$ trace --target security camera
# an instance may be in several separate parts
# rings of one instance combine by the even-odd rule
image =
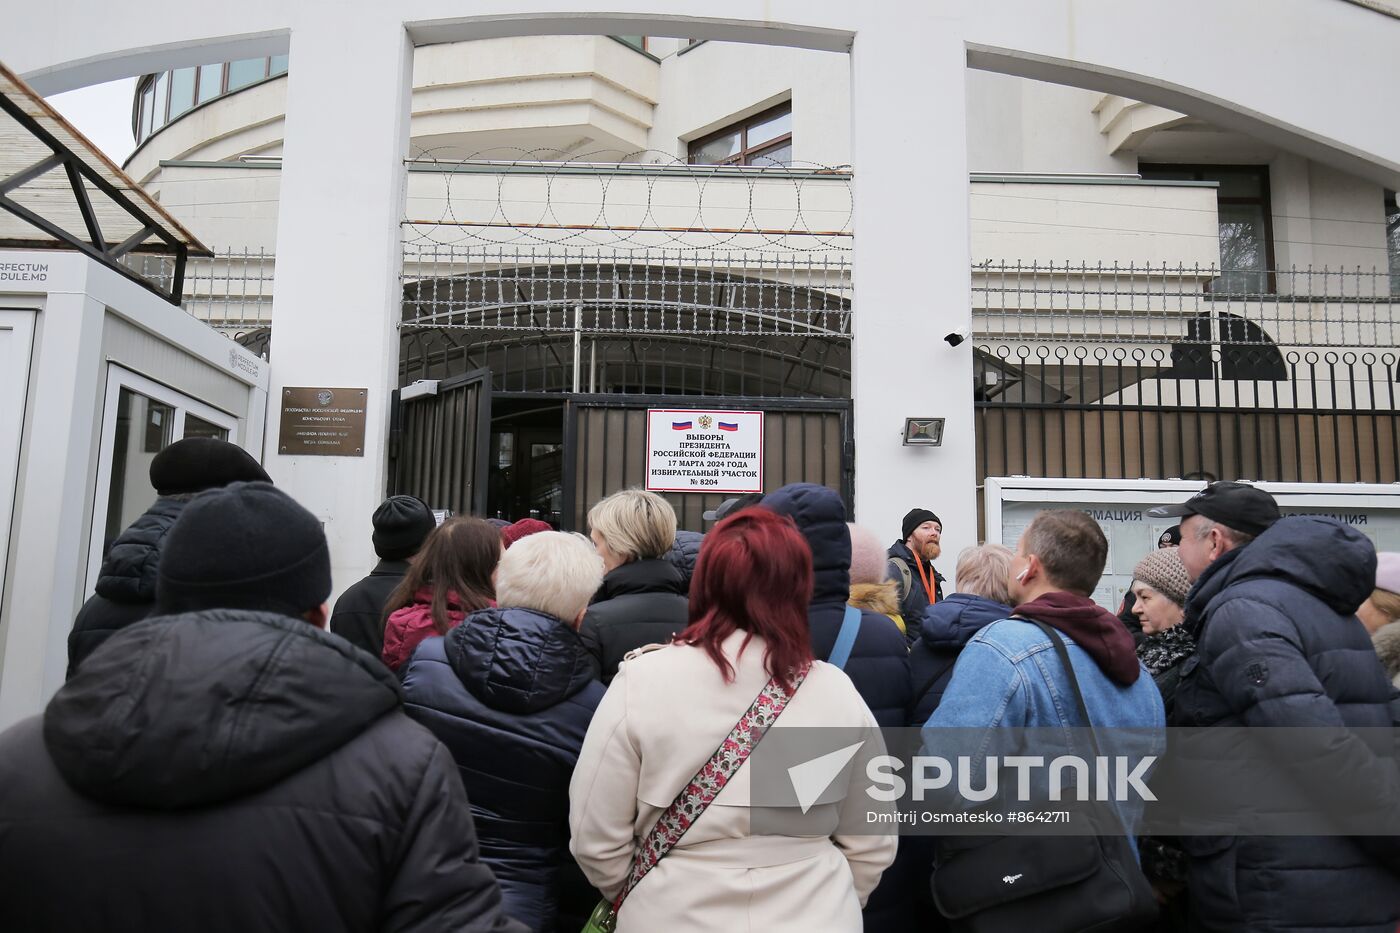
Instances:
[[[957,347],[971,337],[971,330],[966,328],[947,334],[943,339],[952,347]]]

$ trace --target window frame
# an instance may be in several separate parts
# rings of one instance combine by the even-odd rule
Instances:
[[[784,114],[792,116],[792,101],[789,99],[697,138],[687,143],[687,164],[724,166],[755,167],[752,160],[781,145],[792,145],[794,133],[790,130],[786,134],[749,145],[748,134],[750,128]],[[721,162],[697,162],[695,156],[705,145],[736,132],[739,133],[739,151]]]
[[[183,438],[185,415],[189,412],[204,421],[227,430],[229,443],[239,444],[241,434],[239,417],[202,402],[182,392],[114,363],[108,363],[96,480],[89,523],[89,550],[85,582],[85,598],[93,595],[101,565],[110,495],[114,447],[121,390],[126,389],[173,408],[175,412],[172,427],[172,443]],[[141,443],[138,436],[133,442]]]
[[[1217,205],[1259,206],[1262,210],[1264,223],[1265,255],[1264,283],[1266,292],[1273,295],[1276,291],[1276,264],[1272,215],[1270,165],[1257,163],[1165,163],[1139,162],[1138,174],[1146,181],[1154,180],[1149,176],[1152,171],[1177,174],[1192,173],[1195,181],[1210,181],[1220,183],[1219,177],[1209,177],[1214,174],[1251,172],[1259,178],[1261,195],[1257,197],[1223,196],[1217,187]],[[1241,270],[1226,270],[1222,268],[1222,273]]]

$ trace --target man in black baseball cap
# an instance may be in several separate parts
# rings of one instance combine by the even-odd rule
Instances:
[[[1278,506],[1271,495],[1246,483],[1221,481],[1209,484],[1206,488],[1183,503],[1150,509],[1147,514],[1151,517],[1181,517],[1179,552],[1191,580],[1196,581],[1212,563],[1228,551],[1244,546],[1273,525],[1280,517]]]
[[[702,518],[706,521],[717,522],[746,508],[756,505],[761,502],[764,497],[762,493],[752,493],[724,500],[715,509],[702,512]]]
[[[1186,599],[1184,627],[1197,642],[1193,663],[1177,685],[1169,725],[1184,727],[1291,727],[1287,755],[1277,760],[1278,786],[1298,790],[1285,812],[1320,813],[1339,800],[1375,805],[1377,814],[1395,814],[1400,791],[1393,765],[1344,728],[1391,724],[1391,685],[1355,612],[1374,586],[1377,557],[1370,541],[1360,531],[1334,519],[1311,515],[1282,516],[1270,495],[1240,482],[1215,482],[1183,504],[1149,511],[1149,515],[1182,515],[1179,554],[1194,584]],[[1201,930],[1254,930],[1272,925],[1274,917],[1308,917],[1312,931],[1391,930],[1400,918],[1400,874],[1395,874],[1395,835],[1386,829],[1375,844],[1347,836],[1261,836],[1237,839],[1231,859],[1221,859],[1214,847],[1189,851],[1187,889],[1192,916]],[[1335,922],[1332,914],[1313,912],[1314,891],[1327,891],[1329,903],[1347,904],[1346,924]],[[1277,879],[1310,878],[1307,893]],[[1332,730],[1301,728],[1335,724]]]

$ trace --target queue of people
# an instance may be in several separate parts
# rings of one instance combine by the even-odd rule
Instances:
[[[723,503],[707,535],[680,530],[667,500],[639,489],[613,493],[589,510],[589,539],[528,519],[510,525],[462,516],[441,521],[417,498],[392,496],[371,517],[378,564],[329,609],[330,561],[320,525],[233,445],[204,440],[173,444],[151,467],[159,499],[115,544],[70,640],[70,678],[43,713],[0,736],[0,929],[217,930],[928,930],[1069,929],[1386,931],[1400,923],[1400,837],[1138,837],[1139,810],[1115,805],[1123,842],[1100,853],[1128,890],[1127,906],[1105,907],[1074,880],[1024,900],[1000,880],[990,894],[961,880],[1019,850],[1019,841],[848,832],[852,814],[870,806],[852,769],[788,830],[757,832],[745,761],[770,726],[897,727],[970,729],[1197,726],[1394,726],[1399,706],[1400,554],[1376,554],[1368,539],[1330,518],[1281,517],[1271,496],[1244,484],[1218,483],[1165,513],[1182,519],[1136,567],[1129,610],[1139,632],[1093,601],[1109,545],[1094,519],[1073,509],[1040,513],[1012,549],[985,543],[957,555],[954,592],[943,594],[940,519],[928,509],[911,509],[893,546],[851,523],[836,492],[806,483]],[[1400,789],[1395,762],[1356,742],[1310,750],[1343,795]]]

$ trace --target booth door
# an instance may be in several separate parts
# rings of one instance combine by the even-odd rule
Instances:
[[[15,495],[32,345],[34,311],[0,309],[0,609],[4,606],[5,583]]]

